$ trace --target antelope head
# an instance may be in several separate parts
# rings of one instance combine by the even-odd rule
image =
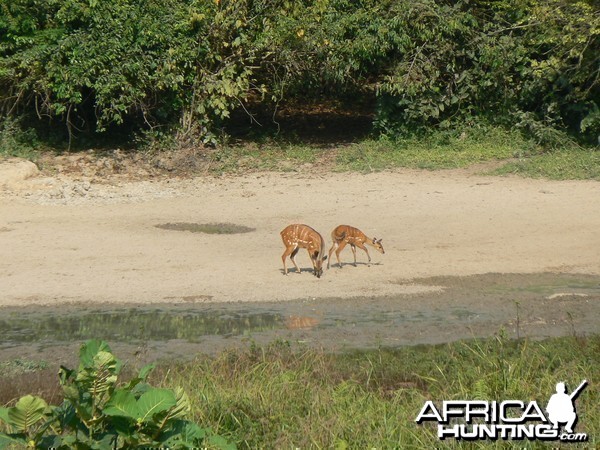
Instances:
[[[323,273],[323,263],[327,258],[323,251],[315,251],[311,256],[312,262],[313,260],[314,271],[314,275],[318,278],[320,278]]]
[[[381,242],[382,242],[382,239],[377,240],[377,238],[373,238],[372,241],[372,246],[378,251],[383,254],[385,253],[384,249]]]

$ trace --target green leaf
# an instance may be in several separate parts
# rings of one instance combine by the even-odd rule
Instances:
[[[88,340],[81,346],[80,351],[80,367],[94,367],[94,359],[97,354],[102,351],[103,352],[111,353],[111,350],[109,346],[105,341],[93,340]]]
[[[1,409],[0,407],[0,420],[1,420],[6,423],[10,422],[9,421],[8,417],[8,413],[9,409],[7,408],[2,407]]]
[[[28,395],[21,398],[14,407],[9,409],[8,414],[9,423],[14,426],[17,430],[26,432],[29,428],[40,420],[44,415],[47,405],[43,399],[29,395]]]
[[[170,419],[178,418],[182,418],[186,416],[191,410],[191,406],[190,401],[188,396],[185,392],[182,387],[176,387],[175,389],[176,403],[175,407],[169,412]]]
[[[110,399],[103,410],[103,414],[110,416],[118,416],[127,417],[136,420],[140,417],[139,408],[134,395],[128,390],[121,389],[114,392]]]
[[[182,420],[175,420],[169,430],[161,434],[159,438],[160,443],[167,447],[182,448],[201,446],[203,440],[207,434],[207,430],[190,421]]]
[[[93,361],[94,367],[99,368],[106,368],[111,369],[116,367],[116,363],[117,361],[113,354],[107,351],[100,351],[94,356]]]
[[[207,438],[207,442],[213,446],[218,448],[222,450],[234,450],[237,448],[235,444],[228,441],[223,436],[217,435],[212,435]]]
[[[150,373],[155,367],[156,365],[153,363],[145,366],[141,369],[138,376],[142,381],[146,381],[147,378]]]
[[[106,433],[103,435],[95,436],[92,443],[91,442],[90,448],[94,450],[103,450],[116,448],[115,445],[117,441],[117,435],[112,433]]]
[[[137,403],[139,408],[139,420],[143,422],[149,422],[155,414],[166,411],[176,405],[177,401],[174,393],[168,389],[151,389],[143,394],[139,399]]]
[[[8,445],[15,444],[22,446],[27,446],[27,441],[25,437],[10,436],[3,433],[0,433],[0,449],[5,449]]]
[[[73,378],[75,371],[71,369],[69,369],[63,366],[60,366],[59,373],[59,377],[60,383],[63,387],[67,382]]]

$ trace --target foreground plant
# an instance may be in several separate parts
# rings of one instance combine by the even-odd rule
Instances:
[[[136,377],[124,384],[116,383],[122,364],[112,353],[106,342],[91,340],[82,345],[79,356],[80,362],[77,371],[61,367],[59,372],[60,382],[64,392],[64,402],[59,406],[49,405],[41,398],[28,395],[21,398],[12,408],[0,408],[0,422],[4,422],[10,432],[0,434],[0,450],[12,444],[41,449],[110,449],[156,447],[184,449],[211,446],[222,448],[234,448],[221,437],[184,418],[190,411],[189,398],[182,389],[163,389],[150,386],[146,381],[153,365],[144,366]]]

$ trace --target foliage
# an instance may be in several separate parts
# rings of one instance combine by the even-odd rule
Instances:
[[[17,375],[21,375],[25,373],[33,372],[45,369],[48,367],[48,363],[45,361],[36,361],[20,358],[16,358],[16,359],[0,362],[0,376],[4,377]]]
[[[590,151],[581,148],[567,147],[569,148],[547,153],[537,154],[508,163],[492,172],[492,174],[498,175],[513,174],[537,178],[545,178],[558,180],[573,179],[590,179],[600,181],[600,152],[596,151]]]
[[[0,449],[12,443],[34,448],[83,449],[131,448],[150,447],[195,448],[207,443],[223,448],[232,448],[221,437],[211,434],[210,430],[184,419],[190,412],[190,400],[181,388],[169,389],[151,387],[146,380],[154,365],[144,367],[135,378],[124,384],[118,384],[117,380],[122,364],[115,358],[107,344],[103,341],[91,340],[82,345],[79,356],[80,362],[77,371],[61,367],[59,374],[64,393],[64,403],[59,406],[50,406],[41,398],[28,395],[21,398],[12,408],[0,408],[0,420],[8,426],[10,433],[0,433]]]
[[[428,0],[410,6],[401,1],[395,5],[405,38],[399,41],[399,49],[403,56],[397,59],[392,71],[380,86],[380,99],[378,124],[382,130],[389,132],[404,127],[435,125],[450,127],[461,121],[472,122],[483,116],[498,123],[523,124],[523,117],[559,128],[569,125],[573,129],[587,133],[591,115],[597,108],[593,100],[598,98],[599,86],[598,51],[600,47],[600,16],[592,1],[569,2],[561,0],[520,2],[505,0],[501,2],[459,2],[448,4]]]
[[[238,108],[251,113],[252,105],[262,102],[276,109],[279,102],[326,95],[338,99],[364,97],[377,99],[375,125],[381,133],[394,137],[436,127],[444,129],[483,121],[529,130],[542,127],[572,131],[595,143],[600,126],[598,99],[600,95],[600,14],[595,0],[505,0],[417,1],[331,0],[218,0],[214,1],[186,0],[88,0],[0,0],[0,115],[33,116],[66,124],[70,134],[132,125],[152,130],[170,130],[175,124],[179,140],[215,142],[218,128]]]
[[[142,402],[140,390],[148,382],[133,380],[117,388],[122,394],[112,401],[113,412],[123,416],[99,414],[96,426],[117,423],[117,417],[122,417],[124,423],[135,428],[139,423],[127,418],[130,413],[137,416],[160,396],[172,404],[174,398],[163,391],[170,391],[177,399],[180,385],[188,392],[189,416],[198,423],[207,424],[220,435],[242,448],[462,448],[464,442],[439,439],[435,428],[416,425],[414,420],[426,400],[536,400],[541,406],[554,391],[557,380],[566,381],[570,388],[587,378],[592,386],[600,374],[600,337],[596,335],[563,337],[543,340],[509,340],[501,330],[494,338],[462,341],[439,345],[422,345],[388,349],[384,348],[346,353],[329,353],[279,340],[267,346],[251,345],[241,349],[225,351],[214,357],[199,357],[193,361],[157,365],[150,375],[158,391]],[[18,402],[18,411],[9,414],[10,408],[0,408],[0,420],[5,423],[12,420],[32,437],[51,415],[53,407],[43,407],[44,402],[28,395]],[[598,447],[600,432],[599,390],[588,387],[577,401],[578,422],[577,432],[586,432],[590,439],[586,444],[592,448]],[[507,441],[470,442],[470,448],[506,448]],[[79,386],[102,386],[102,382],[91,383],[85,370],[79,377]],[[0,437],[0,445],[24,441],[14,429],[13,437]],[[85,426],[80,422],[80,446],[63,448],[86,448]],[[547,448],[547,442],[529,441],[526,448],[538,449]],[[95,345],[83,358],[88,359],[102,345]],[[126,403],[127,389],[138,399]],[[54,423],[48,433],[54,433],[61,426]],[[204,440],[204,446],[218,446]],[[146,378],[144,369],[137,378]],[[44,417],[35,422],[41,413]],[[105,360],[99,356],[91,359]]]
[[[37,155],[39,146],[39,140],[36,132],[31,127],[24,131],[18,120],[11,118],[5,118],[0,124],[0,156],[13,156],[22,157],[28,159],[35,159]]]
[[[570,388],[584,379],[594,380],[599,376],[600,340],[599,336],[557,338],[540,341],[507,339],[502,332],[493,338],[462,341],[439,345],[429,345],[331,354],[301,346],[293,347],[284,341],[267,346],[255,346],[223,353],[215,358],[203,358],[169,367],[162,385],[180,384],[194,394],[190,398],[193,416],[203,423],[209,423],[219,434],[226,435],[241,448],[275,447],[280,448],[463,448],[464,442],[451,439],[439,440],[436,428],[416,425],[414,420],[426,401],[459,400],[537,400],[541,406],[554,391],[557,380],[565,380]],[[586,432],[590,438],[589,447],[597,446],[600,429],[598,404],[600,392],[588,388],[577,401],[578,423],[576,432]],[[469,448],[507,448],[507,441],[469,442]],[[534,449],[547,448],[548,442],[530,440],[525,446]]]

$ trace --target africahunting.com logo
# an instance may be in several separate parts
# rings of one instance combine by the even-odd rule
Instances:
[[[432,400],[426,402],[415,420],[418,425],[427,422],[437,422],[437,433],[440,440],[451,438],[459,440],[501,440],[541,440],[548,441],[555,440],[580,442],[589,440],[586,433],[575,433],[574,428],[578,419],[575,405],[575,401],[589,382],[585,380],[569,395],[565,383],[559,382],[556,386],[556,392],[550,398],[544,412],[536,401],[524,402],[519,400],[495,401],[465,401],[461,400],[443,401],[439,409]]]

